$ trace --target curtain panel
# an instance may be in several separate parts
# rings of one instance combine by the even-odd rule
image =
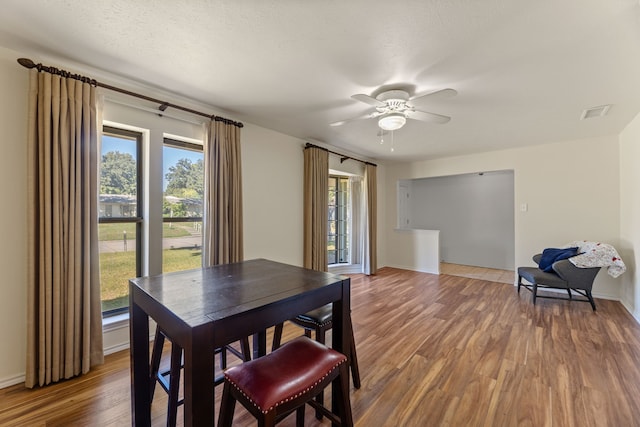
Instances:
[[[203,240],[203,266],[209,266],[243,261],[243,217],[240,127],[224,120],[213,120],[207,125],[206,138],[204,148],[205,172],[203,226],[204,233]]]
[[[304,151],[304,236],[303,267],[320,271],[328,271],[327,240],[328,204],[329,154],[327,150],[314,147],[307,147]]]
[[[98,138],[100,119],[95,87],[78,80],[35,70],[30,71],[28,126],[28,226],[27,337],[26,386],[31,388],[37,385],[41,386],[88,372],[90,367],[103,362],[102,321],[100,293],[98,247],[97,172]]]
[[[365,226],[363,250],[363,272],[368,275],[374,275],[377,271],[377,166],[367,163],[365,166],[364,183],[365,191],[364,196],[365,200],[364,203],[366,207]]]
[[[353,265],[362,265],[362,250],[364,241],[363,224],[365,224],[366,207],[363,206],[364,195],[363,178],[359,176],[353,176],[349,177],[351,198],[350,209],[351,227],[350,250],[350,263]]]

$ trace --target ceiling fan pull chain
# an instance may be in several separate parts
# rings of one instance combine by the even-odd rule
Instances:
[[[390,151],[393,152],[394,152],[394,130],[391,130],[391,146]]]

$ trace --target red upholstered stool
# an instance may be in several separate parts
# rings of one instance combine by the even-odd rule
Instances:
[[[225,370],[225,382],[220,411],[218,427],[228,427],[232,425],[235,402],[239,401],[245,408],[257,418],[259,426],[269,427],[296,410],[296,426],[304,426],[304,409],[306,403],[322,411],[332,422],[344,426],[353,426],[349,395],[348,367],[346,356],[304,336],[288,342],[276,350],[262,357]],[[338,396],[340,418],[312,399],[338,377],[340,381]]]
[[[326,333],[332,329],[332,303],[298,316],[289,321],[303,328],[306,336],[311,338],[311,332],[314,331],[316,341],[322,344],[325,344]],[[350,340],[349,361],[353,382],[356,389],[360,388],[361,384],[353,329],[351,325],[351,320],[349,319]],[[275,326],[272,348],[274,350],[280,347],[283,330],[283,324],[281,323]],[[323,394],[321,391],[316,398],[317,403],[323,404]],[[322,419],[322,414],[317,410],[316,415],[316,419]]]

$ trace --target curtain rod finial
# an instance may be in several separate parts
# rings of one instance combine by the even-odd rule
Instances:
[[[19,64],[26,68],[31,69],[36,67],[36,64],[31,60],[27,58],[18,58],[17,61]]]

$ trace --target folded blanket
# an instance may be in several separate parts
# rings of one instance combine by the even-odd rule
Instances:
[[[618,277],[626,271],[626,266],[613,246],[605,243],[585,241],[574,241],[564,246],[567,247],[579,247],[578,255],[568,259],[578,268],[607,267],[607,273],[614,278]]]
[[[577,247],[572,247],[568,248],[547,248],[543,251],[538,265],[540,269],[546,272],[553,272],[553,264],[558,261],[572,257],[577,255],[579,248]]]

